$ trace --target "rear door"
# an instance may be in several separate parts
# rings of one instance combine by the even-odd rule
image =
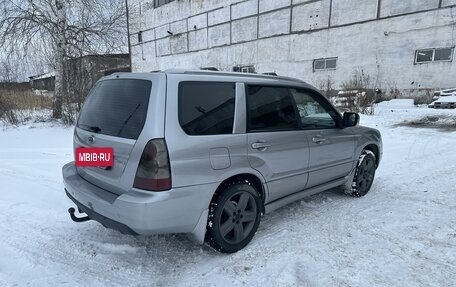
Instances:
[[[309,166],[309,177],[307,187],[313,187],[345,176],[349,174],[353,166],[354,161],[355,137],[349,129],[344,129],[340,128],[341,118],[334,108],[320,95],[312,91],[304,89],[290,89],[291,93],[297,105],[301,121],[301,127],[308,137],[310,151]]]
[[[94,86],[85,102],[80,114],[75,128],[74,139],[74,148],[83,147],[112,147],[114,151],[114,166],[108,168],[90,167],[77,167],[78,173],[86,180],[100,187],[115,193],[120,194],[130,189],[134,175],[128,167],[130,157],[145,125],[150,103],[153,107],[157,100],[154,96],[151,100],[151,93],[153,86],[151,79],[144,79],[117,77],[112,77],[105,80],[100,81]],[[130,162],[135,172],[138,163]],[[152,112],[152,116],[157,116],[156,121],[160,122],[160,116]]]
[[[180,187],[218,183],[234,170],[241,168],[247,164],[245,147],[246,137],[245,133],[235,133],[235,111],[238,104],[236,93],[236,81],[231,77],[213,75],[209,76],[194,74],[168,74],[168,89],[165,136],[167,143],[170,158],[173,187]]]
[[[299,130],[299,115],[288,88],[277,86],[247,85],[246,90],[247,109],[248,159],[251,166],[262,174],[268,184],[268,202],[272,201],[304,189],[307,183],[309,158],[309,147],[306,132]]]

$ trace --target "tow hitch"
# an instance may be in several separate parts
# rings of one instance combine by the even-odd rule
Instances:
[[[80,217],[76,217],[75,214],[75,210],[72,206],[72,208],[69,208],[68,211],[70,214],[71,219],[75,222],[85,222],[90,220],[92,219],[88,216]]]

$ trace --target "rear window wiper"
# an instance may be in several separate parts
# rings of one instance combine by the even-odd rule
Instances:
[[[91,131],[97,133],[101,132],[101,128],[100,128],[97,126],[91,126],[83,124],[78,124],[78,128],[79,127],[83,129]]]
[[[120,129],[117,134],[117,136],[120,136],[123,130],[127,124],[139,108],[140,108],[141,104],[137,104],[137,106],[135,108],[123,123]]]

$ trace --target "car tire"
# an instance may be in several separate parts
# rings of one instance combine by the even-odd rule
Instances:
[[[245,247],[252,239],[256,232],[260,222],[262,202],[258,192],[253,186],[247,183],[238,183],[228,186],[217,196],[211,204],[209,211],[208,225],[206,235],[206,241],[216,250],[225,253],[234,253]]]
[[[351,196],[356,197],[361,197],[366,195],[369,191],[373,183],[377,166],[376,161],[376,156],[372,151],[368,150],[363,150],[359,158],[353,175],[342,188],[345,193]]]

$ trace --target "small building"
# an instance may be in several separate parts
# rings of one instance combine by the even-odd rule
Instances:
[[[51,73],[46,73],[34,76],[29,77],[30,87],[31,85],[32,90],[36,95],[43,96],[47,96],[52,97],[53,95],[55,80],[55,73],[53,72],[49,72]]]
[[[65,64],[65,76],[67,80],[64,89],[68,94],[70,101],[77,103],[82,103],[92,87],[96,82],[99,79],[104,76],[117,72],[127,72],[131,71],[129,54],[106,54],[104,55],[88,55],[68,60]]]
[[[64,76],[66,79],[64,89],[72,101],[82,102],[89,91],[96,81],[103,76],[111,74],[115,72],[126,72],[131,71],[130,66],[129,54],[107,54],[105,55],[88,55],[70,59],[65,62],[65,69]],[[29,77],[32,90],[38,95],[53,96],[55,81],[55,72],[51,72],[43,74]]]

